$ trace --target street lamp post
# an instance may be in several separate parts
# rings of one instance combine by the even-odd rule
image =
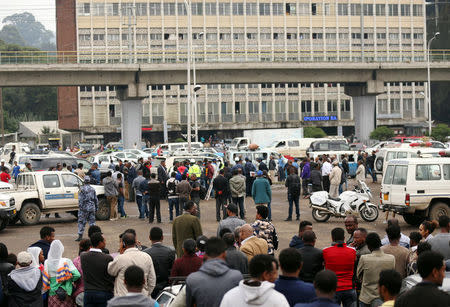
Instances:
[[[195,63],[196,65],[196,58],[195,60],[196,53],[194,48],[192,51],[193,57],[192,61],[193,79],[194,90],[193,103],[194,122],[195,138],[195,142],[198,142],[198,115],[197,100],[197,96],[196,92],[201,89],[201,86],[198,86],[196,82],[196,68]],[[202,37],[203,36],[203,32],[198,33],[198,38]]]
[[[192,25],[191,4],[190,0],[183,0],[186,7],[188,20],[188,45],[186,53],[187,57],[187,107],[186,105],[187,113],[187,134],[188,148],[188,152],[191,152],[191,70],[190,72],[191,66],[191,57],[192,35]]]
[[[436,32],[432,38],[428,41],[427,48],[427,86],[428,84],[427,90],[427,94],[428,114],[428,125],[429,135],[431,135],[432,130],[432,126],[431,105],[431,87],[430,66],[430,50],[431,44],[435,39],[439,37],[440,33]]]

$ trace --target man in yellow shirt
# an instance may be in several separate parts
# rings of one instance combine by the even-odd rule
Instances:
[[[380,272],[380,276],[378,284],[378,288],[380,296],[384,302],[380,307],[394,307],[395,300],[400,291],[402,279],[400,274],[395,270],[384,270]]]

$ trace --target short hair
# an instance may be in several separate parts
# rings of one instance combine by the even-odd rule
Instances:
[[[358,220],[356,216],[354,215],[349,215],[346,217],[353,219],[353,222],[356,224],[358,224]]]
[[[307,226],[312,226],[312,223],[310,221],[304,220],[300,222],[299,227],[299,232],[303,231],[306,227]]]
[[[206,243],[208,239],[206,236],[202,235],[200,236],[198,236],[196,240],[196,244],[199,251],[204,252],[205,252],[206,244]]]
[[[417,255],[419,255],[424,252],[427,251],[433,250],[432,249],[431,245],[427,242],[420,242],[417,247]]]
[[[340,241],[344,241],[345,239],[345,233],[343,228],[337,227],[338,228],[334,228],[331,232],[332,240],[335,242]]]
[[[102,232],[100,227],[96,225],[93,225],[89,227],[88,232],[88,237],[91,237],[94,233],[99,232],[101,233]]]
[[[317,273],[314,279],[314,285],[315,289],[320,291],[321,293],[328,294],[335,292],[337,287],[337,278],[336,274],[332,271],[328,270],[324,270]]]
[[[92,246],[91,240],[87,238],[86,239],[82,239],[79,244],[79,251],[81,252],[85,252],[89,250]]]
[[[163,237],[163,230],[159,227],[152,227],[149,234],[150,240],[155,241],[161,241]]]
[[[101,232],[95,232],[97,233],[93,233],[90,238],[92,243],[92,245],[93,247],[97,247],[101,242],[104,242],[104,238]]]
[[[205,250],[207,256],[213,258],[220,256],[221,254],[225,252],[226,248],[226,244],[225,243],[222,239],[216,237],[212,237],[208,239],[206,243]]]
[[[389,219],[387,222],[387,225],[388,227],[394,225],[395,225],[399,226],[399,222],[398,219],[394,218],[391,218],[393,219]]]
[[[360,227],[354,230],[356,231],[360,231],[363,235],[367,236],[367,232],[368,233],[366,228]]]
[[[118,179],[122,178],[122,174],[120,173],[117,174],[117,179]]]
[[[421,241],[422,237],[420,233],[418,232],[411,232],[409,236],[410,240],[415,242],[418,243]]]
[[[129,233],[123,233],[122,238],[121,238],[124,245],[127,246],[132,246],[136,244],[136,236],[134,234],[127,232]]]
[[[196,248],[196,244],[195,240],[191,239],[187,239],[183,241],[183,248],[188,255],[193,255],[195,252]]]
[[[391,296],[397,296],[400,292],[401,287],[402,283],[402,278],[400,274],[396,270],[390,269],[392,270],[384,270],[380,272],[378,284],[380,288],[382,285],[383,287],[384,285],[388,292]]]
[[[143,286],[145,282],[145,275],[143,269],[136,265],[131,265],[125,270],[124,277],[125,282],[127,286],[132,287],[139,288]]]
[[[259,206],[256,206],[257,213],[264,219],[266,219],[268,216],[268,208],[266,206],[262,205],[257,205]]]
[[[77,167],[79,168],[83,168],[83,164],[82,163],[78,163]]]
[[[317,238],[315,232],[311,230],[308,230],[303,233],[302,238],[304,243],[313,243]]]
[[[185,203],[184,206],[184,210],[186,210],[187,211],[192,209],[195,205],[196,204],[192,201],[189,201]]]
[[[219,238],[223,238],[224,234],[229,233],[231,233],[231,230],[228,228],[222,228],[221,230],[220,228],[219,234]]]
[[[55,232],[55,229],[53,227],[47,226],[43,226],[45,227],[42,227],[40,231],[40,235],[41,239],[45,239],[45,237],[50,236],[51,236],[52,231],[53,232]]]
[[[425,251],[419,255],[417,262],[417,265],[418,271],[420,275],[423,279],[426,278],[432,273],[433,269],[435,269],[440,270],[444,265],[443,260],[444,262],[444,258],[440,253],[432,251]]]
[[[439,225],[441,228],[448,227],[448,225],[450,221],[449,217],[446,215],[441,215],[438,220],[439,224]]]
[[[220,169],[219,174],[223,175],[224,173],[224,169]]]
[[[110,171],[108,171],[106,175],[106,176],[111,177],[112,176],[112,172]]]
[[[234,245],[236,241],[235,242],[235,237],[233,233],[229,232],[227,232],[222,236],[222,240],[224,241],[228,248]]]
[[[151,173],[151,176],[150,174],[151,178],[155,179],[156,178],[156,174],[155,173]]]
[[[386,233],[390,241],[395,240],[397,240],[401,238],[401,231],[399,226],[395,225],[392,225],[386,228]]]
[[[286,248],[280,252],[279,257],[280,266],[282,270],[288,273],[293,273],[300,269],[303,261],[301,253],[295,248]]]
[[[123,232],[123,234],[130,233],[134,235],[136,238],[137,234],[135,230],[136,229],[131,228],[127,229]]]
[[[2,243],[0,243],[0,260],[2,260],[6,261],[6,260],[8,257],[8,250],[6,245]]]
[[[381,240],[378,234],[374,232],[372,232],[368,234],[365,241],[367,245],[367,246],[370,250],[374,250],[378,249],[382,246],[381,241]]]
[[[176,172],[172,172],[171,175],[172,178],[175,178],[176,176]]]
[[[238,175],[238,169],[234,169],[232,173],[233,176]]]
[[[249,272],[252,278],[260,278],[263,273],[266,272],[272,272],[273,270],[273,265],[272,263],[277,260],[273,257],[273,256],[265,254],[258,254],[253,257],[250,261],[249,266]]]
[[[435,230],[438,225],[439,225],[437,221],[433,220],[431,221],[426,221],[422,222],[422,224],[426,230],[428,230],[430,234]]]

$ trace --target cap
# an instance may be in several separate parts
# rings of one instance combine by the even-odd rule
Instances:
[[[91,182],[90,181],[90,177],[89,176],[85,176],[84,178],[84,182],[87,183]]]
[[[257,176],[262,176],[263,175],[263,171],[259,170],[257,172]]]
[[[247,157],[245,157],[245,161],[249,161],[249,158]]]
[[[231,203],[227,205],[226,209],[236,214],[238,214],[238,209],[236,205],[232,203]]]
[[[21,251],[17,256],[17,263],[20,265],[30,265],[32,261],[32,255],[29,253],[25,251]]]
[[[190,163],[195,163],[195,159],[190,159]]]
[[[235,159],[235,162],[239,162],[241,159],[239,157],[235,157],[234,161]]]
[[[4,163],[6,161],[3,159],[2,158],[0,162]]]
[[[213,157],[212,161],[215,162],[218,160],[214,158]]]
[[[258,161],[262,161],[262,158],[261,157],[257,157],[256,160]]]

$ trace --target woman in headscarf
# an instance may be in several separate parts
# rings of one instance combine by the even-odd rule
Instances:
[[[42,249],[39,247],[29,247],[27,250],[27,252],[31,254],[33,259],[32,258],[32,262],[31,266],[39,268],[42,273],[44,271],[44,267],[43,264],[45,260]]]
[[[75,304],[71,296],[73,291],[72,283],[79,279],[81,275],[70,259],[62,257],[64,251],[64,247],[60,240],[54,240],[51,244],[48,255],[48,257],[44,264],[44,287],[49,290],[48,307],[74,307]]]

